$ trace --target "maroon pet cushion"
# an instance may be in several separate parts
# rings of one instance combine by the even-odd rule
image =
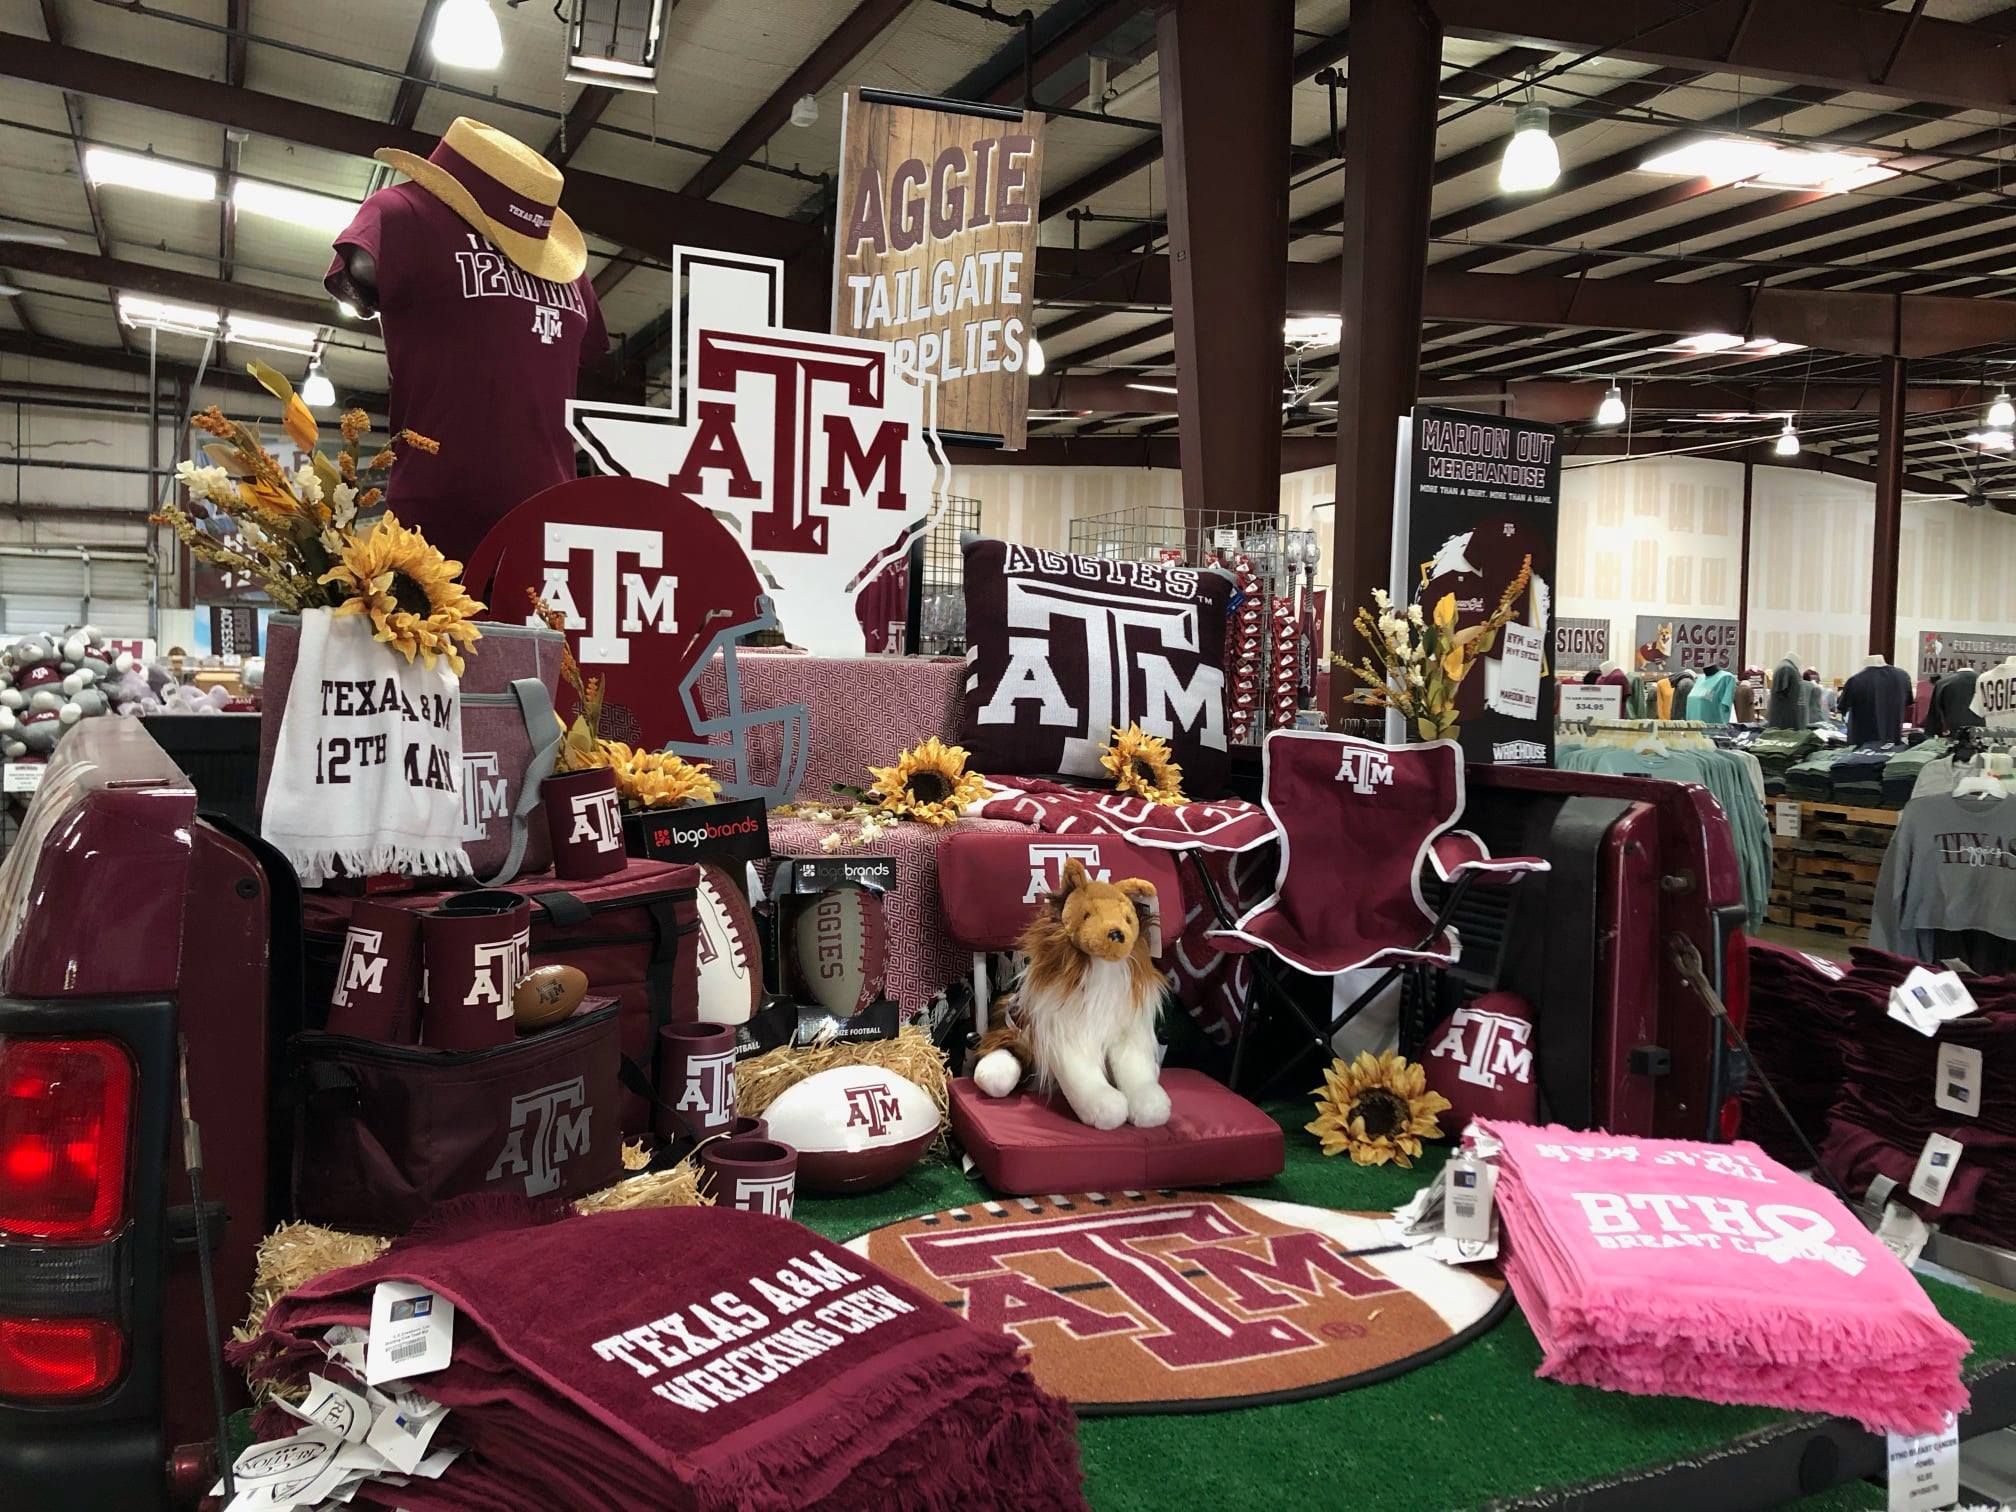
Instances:
[[[1458,1133],[1474,1118],[1530,1123],[1536,1120],[1537,1089],[1534,1077],[1535,1028],[1531,1006],[1523,997],[1507,991],[1482,994],[1454,1010],[1429,1036],[1423,1062],[1427,1087],[1448,1099],[1452,1108],[1440,1119],[1445,1130]]]
[[[968,655],[960,738],[975,769],[994,777],[1061,774],[1111,784],[1097,757],[1116,729],[1138,721],[1145,731],[1168,739],[1190,798],[1213,799],[1224,791],[1230,768],[1226,713],[1225,634],[1233,583],[1219,572],[1175,564],[1111,561],[983,539],[963,548]]]
[[[985,1096],[968,1077],[951,1084],[950,1117],[952,1131],[990,1187],[1009,1195],[1204,1187],[1264,1180],[1279,1174],[1285,1161],[1282,1127],[1246,1099],[1196,1070],[1164,1069],[1159,1079],[1173,1106],[1168,1124],[1151,1130],[1128,1125],[1112,1131],[1097,1131],[1079,1121],[1059,1093],[1046,1099],[1023,1091],[1001,1100]]]
[[[1080,859],[1094,880],[1146,879],[1155,885],[1164,954],[1174,948],[1181,926],[1183,902],[1175,855],[1135,845],[1113,834],[1051,834],[1029,831],[1017,834],[963,832],[947,837],[937,856],[946,925],[954,940],[972,950],[1010,950],[1041,908],[1043,898],[1061,887],[1063,870],[1070,859]]]

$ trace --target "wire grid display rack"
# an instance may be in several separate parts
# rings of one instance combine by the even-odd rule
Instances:
[[[1297,707],[1313,699],[1316,649],[1320,644],[1313,608],[1315,576],[1321,553],[1315,530],[1290,528],[1278,512],[1223,510],[1191,513],[1174,506],[1138,506],[1071,521],[1071,552],[1110,561],[1139,561],[1227,567],[1240,579],[1242,595],[1228,640],[1226,665],[1230,734],[1235,743],[1257,743],[1268,729],[1294,723],[1292,711],[1284,712],[1274,695],[1292,687]],[[1296,630],[1291,634],[1278,633],[1275,609],[1285,602]]]
[[[940,513],[921,543],[919,634],[915,653],[929,655],[957,655],[965,652],[965,627],[962,534],[979,531],[981,504],[977,498],[947,495],[942,498]]]

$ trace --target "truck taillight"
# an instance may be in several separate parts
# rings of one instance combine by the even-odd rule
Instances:
[[[132,1060],[112,1039],[0,1039],[0,1237],[69,1243],[95,1243],[113,1236],[125,1218],[129,1137],[135,1088]],[[6,1370],[5,1345],[0,1343],[0,1374]]]
[[[126,1340],[123,1331],[111,1321],[95,1318],[41,1318],[0,1316],[0,1397],[39,1403],[86,1398],[101,1394],[119,1380],[125,1364]]]

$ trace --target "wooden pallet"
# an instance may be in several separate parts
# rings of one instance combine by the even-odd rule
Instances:
[[[1880,872],[1880,860],[1852,860],[1823,855],[1800,855],[1796,864],[1796,874],[1800,876],[1834,879],[1853,882],[1874,883]]]
[[[1894,833],[1895,824],[1881,827],[1826,821],[1817,821],[1809,825],[1802,823],[1801,841],[1807,840],[1881,850],[1887,848]]]
[[[1795,874],[1790,888],[1794,894],[1804,897],[1828,898],[1861,904],[1865,913],[1875,897],[1876,889],[1874,883],[1847,881],[1834,877]]]
[[[1826,915],[1795,910],[1792,915],[1792,923],[1796,928],[1838,935],[1851,940],[1866,941],[1869,933],[1868,923],[1866,919],[1853,920],[1831,915]]]
[[[1802,821],[1808,820],[1882,827],[1893,830],[1898,820],[1898,810],[1859,807],[1817,802],[1801,801]]]

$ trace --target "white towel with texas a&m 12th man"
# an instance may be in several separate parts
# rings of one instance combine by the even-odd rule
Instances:
[[[461,840],[459,678],[440,658],[431,669],[375,641],[365,618],[310,608],[302,616],[296,663],[287,696],[262,817],[262,836],[285,854],[306,887],[318,886],[335,875],[467,876],[471,868]]]

